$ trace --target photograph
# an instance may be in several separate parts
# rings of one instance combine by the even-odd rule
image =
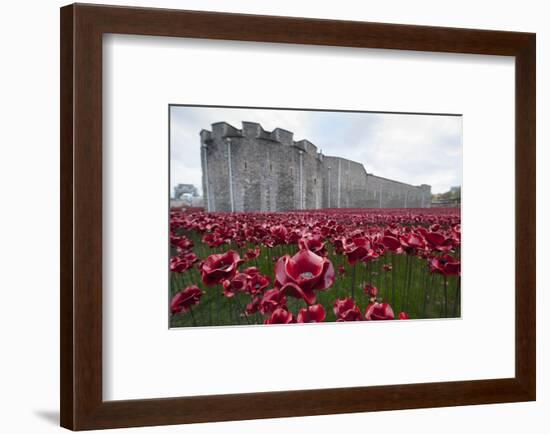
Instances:
[[[462,116],[454,114],[401,113],[173,105],[169,105],[170,192],[169,251],[169,297],[170,327],[216,326],[461,318],[461,255]]]
[[[550,65],[550,30],[546,2],[463,2],[443,7],[440,1],[339,2],[226,0],[104,1],[85,3],[33,0],[3,3],[3,73],[2,220],[2,355],[0,383],[5,404],[0,431],[9,434],[60,434],[64,431],[129,434],[331,434],[342,430],[413,434],[472,433],[537,434],[550,427],[550,322],[544,315],[549,308],[550,212],[550,86],[539,86]]]

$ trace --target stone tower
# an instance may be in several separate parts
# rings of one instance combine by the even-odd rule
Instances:
[[[212,131],[204,130],[200,131],[201,147],[201,158],[205,207],[209,211],[285,211],[306,209],[383,207],[400,208],[429,207],[431,203],[431,187],[427,185],[417,187],[368,174],[362,164],[338,157],[323,156],[315,145],[307,140],[294,141],[292,132],[279,128],[267,132],[258,123],[242,122],[242,129],[238,129],[225,122],[212,124]]]

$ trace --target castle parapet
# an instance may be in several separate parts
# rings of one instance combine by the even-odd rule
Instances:
[[[212,124],[212,137],[218,139],[216,138],[233,137],[238,137],[242,136],[241,131],[226,122],[219,122]]]
[[[272,131],[271,136],[272,140],[279,142],[287,146],[291,146],[294,142],[293,141],[293,133],[289,131],[280,128],[276,128]]]
[[[303,139],[294,143],[295,146],[304,151],[313,155],[316,155],[317,151],[317,147],[314,144],[307,140]]]
[[[204,129],[200,132],[201,145],[206,146],[212,142],[212,132]]]
[[[263,129],[260,124],[253,122],[244,122],[243,120],[242,125],[242,135],[247,138],[261,138],[263,134],[264,135],[265,135],[265,131]]]
[[[217,122],[214,124],[212,124],[212,134],[213,138],[230,137],[242,137],[241,130],[240,130],[231,125],[226,122]]]

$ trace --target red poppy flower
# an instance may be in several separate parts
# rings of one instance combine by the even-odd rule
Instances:
[[[424,236],[426,240],[432,249],[437,250],[443,252],[447,252],[453,248],[453,242],[452,238],[446,238],[443,234],[436,232],[425,232]]]
[[[252,315],[260,310],[260,307],[261,297],[254,297],[251,302],[246,305],[246,312],[248,315]]]
[[[458,224],[454,226],[453,226],[452,230],[453,238],[454,236],[456,242],[460,243],[461,237],[461,226],[462,225]]]
[[[334,251],[338,254],[342,254],[344,251],[344,245],[346,244],[346,240],[345,237],[337,237],[339,238],[335,238],[332,243],[334,248]]]
[[[344,246],[344,252],[350,264],[353,265],[359,261],[367,261],[375,258],[379,256],[374,250],[370,240],[365,237],[361,236],[356,236],[349,240],[348,240]]]
[[[288,231],[287,230],[285,226],[281,225],[276,225],[278,226],[272,226],[270,229],[271,234],[277,245],[278,244],[286,244],[286,239]]]
[[[238,267],[243,261],[237,252],[231,250],[225,253],[210,255],[201,265],[201,274],[203,283],[210,286],[221,282],[224,280],[230,280],[236,275]]]
[[[271,289],[265,292],[259,304],[259,308],[262,314],[271,313],[276,309],[280,307],[286,307],[286,298],[282,292],[277,289]]]
[[[224,295],[229,298],[233,297],[236,292],[248,292],[251,279],[249,275],[242,273],[238,273],[230,280],[224,280],[222,283],[224,290]]]
[[[410,319],[409,315],[405,312],[400,312],[398,316],[398,319],[401,320],[405,320]]]
[[[170,271],[179,273],[183,273],[192,267],[194,263],[196,263],[199,259],[195,253],[190,252],[185,254],[171,257],[170,260]]]
[[[424,249],[426,246],[426,242],[420,234],[412,233],[412,232],[400,238],[401,245],[408,251],[418,249]]]
[[[292,257],[286,255],[278,260],[275,266],[276,287],[283,289],[293,296],[297,296],[304,299],[309,304],[314,303],[316,298],[314,291],[326,289],[333,285],[335,278],[334,268],[330,260],[317,255],[309,250],[302,250]]]
[[[453,275],[460,275],[461,270],[460,263],[461,262],[450,255],[447,254],[442,256],[435,256],[429,261],[430,268],[432,272],[437,272],[446,276]]]
[[[321,239],[319,236],[310,235],[302,237],[299,241],[299,245],[300,249],[306,249],[320,256],[326,257],[328,253],[325,247],[325,243]]]
[[[249,267],[242,272],[250,277],[250,279],[246,291],[253,295],[259,294],[265,290],[270,285],[271,281],[269,277],[262,275],[256,267]]]
[[[302,237],[302,233],[300,230],[296,229],[294,230],[292,230],[288,233],[286,238],[287,244],[297,244],[301,238]]]
[[[374,298],[378,296],[379,290],[374,286],[370,284],[366,284],[364,288],[365,295],[366,294],[370,296],[368,297]]]
[[[191,249],[194,245],[192,241],[188,239],[185,235],[179,236],[172,234],[170,236],[170,242],[174,247],[178,247],[180,249],[184,251]]]
[[[300,309],[297,316],[297,323],[307,323],[322,322],[326,319],[326,314],[325,310],[322,305],[318,304],[316,305],[312,305],[305,308]]]
[[[201,297],[203,293],[196,285],[192,285],[180,291],[174,295],[171,301],[170,305],[172,314],[178,314],[176,313],[186,312],[193,306],[199,304]]]
[[[222,245],[226,242],[223,238],[219,236],[219,234],[210,233],[205,235],[204,234],[202,241],[210,247],[213,248],[218,247]]]
[[[355,303],[353,299],[349,298],[343,299],[337,299],[334,303],[334,307],[333,309],[338,321],[362,321],[362,316],[361,312]]]
[[[265,320],[264,324],[288,324],[294,321],[293,314],[282,308],[278,308],[273,311],[270,317]]]
[[[251,260],[255,259],[259,256],[261,251],[260,248],[256,248],[254,249],[250,249],[246,252],[245,256],[246,260]]]
[[[375,302],[368,305],[366,309],[365,318],[367,320],[393,320],[395,317],[394,313],[391,307],[388,303],[379,303]]]
[[[344,266],[342,265],[341,264],[338,268],[338,272],[342,275],[345,275],[346,274],[346,270]]]
[[[396,237],[388,235],[386,235],[382,237],[381,241],[384,246],[389,250],[396,253],[402,253],[402,251],[401,242]]]

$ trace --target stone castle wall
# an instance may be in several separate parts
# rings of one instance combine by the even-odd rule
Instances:
[[[292,132],[278,128],[270,132],[266,131],[257,123],[243,122],[241,130],[223,122],[212,124],[212,131],[202,130],[200,134],[204,200],[207,211],[286,211],[304,209],[339,208],[378,208],[429,207],[431,202],[431,187],[427,185],[414,186],[368,174],[362,164],[339,157],[324,156],[313,143],[306,140],[294,141]]]

